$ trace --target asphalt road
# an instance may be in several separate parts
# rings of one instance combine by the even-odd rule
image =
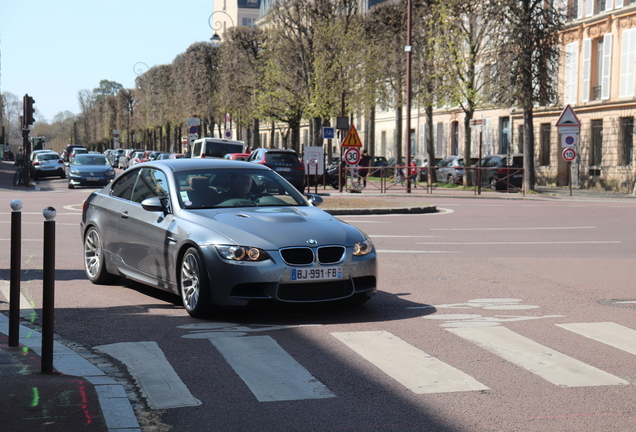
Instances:
[[[92,189],[67,190],[64,181],[50,179],[51,191],[37,192],[0,191],[0,223],[3,228],[0,277],[8,281],[10,201],[15,198],[23,200],[22,293],[37,313],[41,305],[43,208],[50,205],[57,209],[56,333],[115,365],[138,389],[142,402],[137,413],[153,420],[145,422],[144,430],[287,431],[627,431],[636,430],[636,295],[633,282],[636,230],[632,229],[636,201],[509,200],[429,197],[428,202],[441,210],[435,214],[359,216],[339,216],[369,234],[379,252],[379,294],[362,308],[297,308],[223,312],[212,320],[194,320],[187,315],[176,297],[124,280],[114,286],[94,286],[84,277],[79,229],[81,203]]]

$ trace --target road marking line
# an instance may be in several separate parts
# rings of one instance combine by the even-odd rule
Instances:
[[[622,242],[620,241],[556,241],[552,242],[462,242],[464,243],[456,242],[417,242],[414,244],[425,245],[541,245],[564,244],[617,244]]]
[[[472,328],[450,328],[446,330],[474,343],[496,355],[529,371],[556,385],[572,387],[630,384],[628,382],[608,373],[542,345],[501,326],[496,327]]]
[[[585,323],[557,324],[557,326],[621,350],[631,354],[636,355],[636,330],[611,322],[604,322],[602,323]]]
[[[331,398],[336,397],[332,392],[280,347],[274,339],[268,336],[251,336],[211,339],[209,340],[219,351],[260,402],[299,400]]]
[[[510,227],[488,228],[431,228],[430,231],[479,231],[508,230],[514,231],[529,230],[550,230],[569,229],[567,230],[576,229],[593,229],[597,227],[593,226],[589,226],[573,227],[568,226],[564,227],[522,227],[516,228]]]
[[[456,253],[456,251],[435,251],[415,250],[376,250],[376,252],[381,253],[387,253],[408,254],[428,253],[435,254]]]
[[[388,332],[380,331],[368,331],[366,332],[340,332],[331,334],[355,352],[416,394],[424,394],[469,391],[487,390],[488,388],[463,372],[429,355]]]
[[[128,342],[97,346],[94,348],[117,359],[126,365],[131,375],[135,378],[147,400],[150,407],[156,409],[176,408],[201,405],[201,401],[193,397],[168,361],[156,342],[152,341],[145,342]]]
[[[20,292],[19,306],[20,310],[20,315],[24,317],[30,317],[35,315],[35,311],[30,303],[22,293]],[[8,303],[10,302],[10,281],[0,280],[0,291],[3,295]]]

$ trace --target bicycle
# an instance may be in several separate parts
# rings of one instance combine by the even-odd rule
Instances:
[[[24,185],[24,163],[19,163],[18,162],[16,171],[13,178],[13,185],[16,186]]]

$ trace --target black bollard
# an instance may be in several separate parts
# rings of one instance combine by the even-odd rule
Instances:
[[[48,207],[43,210],[43,214],[46,220],[44,223],[43,250],[43,297],[42,320],[42,345],[41,368],[41,373],[53,373],[54,333],[54,294],[55,272],[55,222],[56,210],[52,207]]]
[[[10,294],[9,302],[10,306],[9,321],[9,339],[8,343],[10,347],[15,347],[19,346],[19,331],[20,309],[20,284],[21,262],[21,214],[22,202],[16,199],[11,202],[12,213],[11,216],[11,247],[10,270]]]

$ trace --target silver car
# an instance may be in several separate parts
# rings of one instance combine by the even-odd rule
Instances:
[[[217,306],[245,306],[253,302],[309,303],[339,301],[362,304],[376,293],[376,252],[370,240],[364,233],[316,207],[321,200],[317,195],[302,195],[278,174],[263,165],[220,159],[177,159],[148,162],[128,169],[102,190],[92,193],[84,203],[81,228],[84,250],[85,271],[90,281],[97,284],[112,282],[121,276],[181,295],[185,310],[193,317],[207,316]]]

